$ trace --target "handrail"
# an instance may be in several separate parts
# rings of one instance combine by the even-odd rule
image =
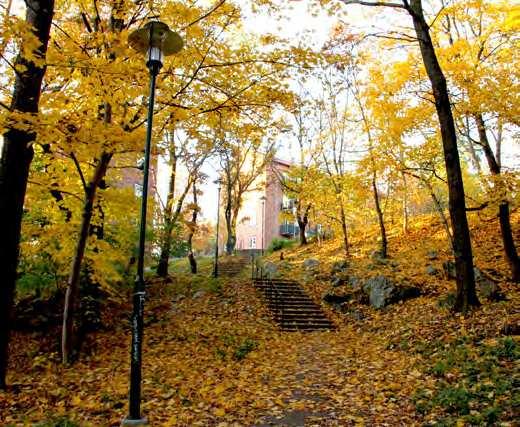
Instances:
[[[282,319],[284,312],[284,306],[282,300],[282,295],[277,285],[274,281],[270,272],[264,270],[263,266],[259,266],[254,262],[254,258],[252,258],[252,273],[251,273],[253,282],[259,281],[265,283],[267,288],[265,291],[265,296],[273,302],[272,312],[276,315],[277,313]]]
[[[274,300],[274,305],[273,309],[274,313],[279,315],[281,321],[284,313],[283,309],[282,296],[278,288],[273,281],[270,271],[266,276],[267,281],[269,289],[271,293],[271,299]],[[274,299],[272,298],[274,295]]]

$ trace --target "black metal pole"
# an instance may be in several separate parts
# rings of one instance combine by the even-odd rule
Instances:
[[[220,195],[221,187],[219,184],[218,188],[217,207],[217,217],[216,234],[215,253],[214,266],[213,273],[213,277],[216,278],[218,277],[218,258],[219,236],[219,224],[220,214],[219,216],[220,208]]]
[[[141,402],[141,385],[142,345],[144,328],[144,324],[143,320],[144,316],[145,288],[144,271],[144,258],[146,235],[147,202],[148,194],[149,167],[150,159],[154,103],[155,99],[155,94],[156,78],[161,66],[160,61],[149,61],[147,64],[150,71],[150,88],[147,123],[143,181],[138,252],[137,273],[136,279],[134,284],[132,325],[132,336],[130,370],[129,415],[123,424],[130,425],[146,424],[145,418],[141,418],[140,408]]]

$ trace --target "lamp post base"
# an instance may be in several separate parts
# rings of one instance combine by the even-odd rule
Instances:
[[[122,420],[121,427],[131,426],[132,427],[141,427],[148,426],[148,422],[146,418],[136,419],[134,419],[126,418]]]

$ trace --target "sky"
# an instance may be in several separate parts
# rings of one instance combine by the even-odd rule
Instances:
[[[262,34],[266,31],[272,31],[278,36],[292,41],[295,45],[299,43],[305,33],[313,31],[313,47],[320,48],[327,40],[332,28],[337,23],[337,18],[331,17],[324,13],[314,17],[308,12],[308,1],[293,1],[289,6],[285,19],[281,22],[274,22],[273,17],[267,14],[246,14],[243,26],[245,31],[255,34]],[[210,159],[203,168],[203,172],[208,176],[206,183],[199,188],[204,193],[201,197],[201,221],[216,222],[217,212],[217,187],[214,183],[218,176],[219,166],[218,160]],[[159,192],[164,200],[168,184],[167,178],[168,173],[163,162],[158,171]],[[279,139],[280,146],[276,156],[290,161],[290,140]]]
[[[322,11],[314,15],[309,10],[309,3],[315,3],[308,0],[294,0],[281,2],[286,6],[285,16],[280,20],[266,13],[252,14],[246,14],[243,26],[245,31],[258,34],[262,34],[268,31],[287,39],[296,45],[303,42],[308,46],[319,49],[327,40],[332,30],[340,18],[352,28],[359,28],[362,24],[365,29],[369,28],[373,31],[388,29],[393,26],[409,26],[410,22],[402,20],[403,14],[389,14],[395,22],[376,20],[368,17],[374,13],[374,9],[353,5],[339,8],[345,13],[335,16],[329,16]],[[217,202],[217,194],[216,187],[213,181],[217,178],[219,168],[218,161],[212,159],[205,166],[203,171],[209,177],[206,183],[200,188],[203,193],[202,199],[202,219],[214,222],[216,218]],[[163,198],[168,184],[168,174],[163,162],[161,162],[158,173],[158,186]],[[290,151],[291,144],[287,135],[280,138],[280,146],[278,157],[288,160],[291,158]],[[504,163],[512,166],[519,167],[518,147],[514,147],[514,149],[504,152]],[[24,7],[22,0],[14,0],[12,7],[13,12],[23,13]],[[207,0],[208,5],[214,4],[214,0]],[[255,0],[241,0],[240,5],[246,2]],[[0,137],[0,150],[2,142]]]
[[[337,19],[324,13],[314,16],[309,13],[307,1],[293,1],[287,3],[287,10],[283,21],[275,20],[268,13],[254,14],[246,13],[243,25],[245,31],[255,34],[263,34],[267,31],[272,32],[297,44],[302,40],[304,34],[313,33],[312,41],[306,39],[314,48],[320,48],[326,41]],[[200,189],[203,193],[201,211],[202,220],[216,221],[217,211],[217,193],[216,186],[213,182],[218,176],[219,165],[218,160],[212,159],[203,167],[203,172],[209,177],[204,185]],[[164,160],[160,160],[157,179],[160,196],[164,201],[168,185],[168,172]],[[11,14],[22,15],[26,12],[23,0],[13,0]],[[289,141],[282,141],[278,156],[290,160],[289,149],[290,145]],[[0,137],[0,151],[3,143]],[[211,0],[208,4],[214,4]]]

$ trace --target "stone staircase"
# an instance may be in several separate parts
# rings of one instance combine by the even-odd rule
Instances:
[[[322,310],[320,306],[311,299],[297,282],[291,280],[279,279],[253,278],[253,285],[262,295],[273,316],[274,321],[278,324],[283,331],[296,331],[301,330],[306,331],[329,330],[335,329],[335,325],[331,322]]]
[[[219,276],[231,277],[239,274],[243,271],[245,267],[249,265],[250,261],[248,257],[244,256],[227,256],[219,259],[218,264],[218,272]]]

